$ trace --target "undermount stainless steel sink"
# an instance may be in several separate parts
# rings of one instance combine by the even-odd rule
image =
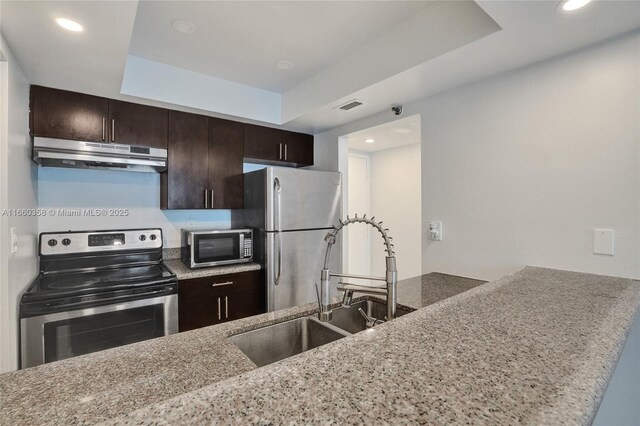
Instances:
[[[373,317],[380,320],[384,318],[387,312],[385,303],[371,300],[364,300],[353,303],[350,307],[341,307],[333,309],[333,319],[329,322],[322,322],[315,316],[307,316],[268,326],[228,337],[241,351],[259,367],[296,355],[350,335],[367,329],[367,321],[358,309],[362,309],[369,317]],[[410,313],[412,311],[401,308],[397,308],[397,317]]]
[[[364,300],[352,303],[349,307],[334,308],[333,312],[332,319],[329,323],[341,329],[353,334],[367,329],[366,318],[357,310],[360,308],[369,316],[383,321],[387,312],[385,303],[369,300]],[[396,315],[398,317],[412,312],[398,307]]]
[[[350,334],[331,325],[324,324],[314,317],[303,317],[231,336],[229,338],[237,347],[259,367],[299,354],[303,352],[323,345],[349,335]]]

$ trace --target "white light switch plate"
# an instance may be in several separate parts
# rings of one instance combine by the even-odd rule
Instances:
[[[614,230],[610,229],[593,229],[593,250],[594,254],[614,255]]]
[[[18,249],[18,240],[17,231],[15,227],[11,227],[10,230],[10,253],[13,254],[17,253]]]

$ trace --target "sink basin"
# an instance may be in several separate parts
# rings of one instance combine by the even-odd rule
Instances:
[[[333,319],[328,323],[337,327],[350,333],[357,333],[366,329],[366,322],[364,318],[357,309],[362,308],[364,312],[371,317],[383,320],[386,316],[386,304],[371,300],[363,300],[354,303],[350,306],[337,308],[333,310]],[[411,312],[408,310],[397,308],[396,314],[397,318]]]
[[[323,324],[314,317],[303,317],[231,336],[229,338],[238,348],[258,366],[261,367],[323,345],[349,335],[350,334],[330,325]]]

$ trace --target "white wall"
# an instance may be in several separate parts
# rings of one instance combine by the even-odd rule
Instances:
[[[629,277],[640,278],[640,103],[639,98],[640,66],[640,32],[634,33],[512,72],[493,77],[406,105],[403,116],[421,114],[422,166],[422,222],[424,230],[429,220],[443,220],[444,238],[443,242],[431,242],[422,236],[423,272],[436,271],[485,279],[494,279],[529,265]],[[377,115],[316,135],[316,165],[337,171],[339,136],[394,120],[391,112]],[[613,257],[592,254],[592,230],[601,226],[616,230],[616,253]]]
[[[277,93],[203,74],[135,56],[128,55],[123,77],[121,92],[123,94],[211,111],[222,112],[230,115],[281,125],[282,94]]]
[[[2,62],[2,88],[1,92],[2,105],[0,143],[0,192],[2,200],[0,204],[1,209],[36,209],[37,192],[35,183],[37,170],[31,159],[31,146],[28,134],[29,84],[14,56],[0,33],[0,54],[6,61]],[[37,233],[37,220],[32,216],[2,215],[0,269],[0,348],[0,372],[15,370],[18,365],[18,304],[21,294],[37,275],[36,239]],[[18,251],[14,254],[9,254],[9,230],[14,226],[18,237]]]
[[[230,210],[160,210],[160,174],[151,173],[54,168],[40,167],[38,177],[38,206],[43,209],[65,209],[77,211],[84,209],[129,209],[129,215],[120,217],[84,216],[53,216],[49,214],[39,217],[39,232],[71,230],[90,230],[162,227],[165,247],[180,247],[180,227],[230,227]]]
[[[389,233],[392,238],[397,259],[398,279],[404,279],[421,275],[422,271],[421,236],[422,209],[421,204],[421,147],[419,143],[398,148],[372,152],[370,156],[371,162],[371,214],[383,222],[384,227],[389,229]],[[383,250],[382,240],[378,232],[374,231],[371,238],[371,273],[376,276],[384,276],[386,268],[384,258],[386,254]]]
[[[348,190],[347,197],[343,201],[347,206],[348,216],[353,217],[358,213],[361,217],[367,213],[371,218],[370,167],[370,157],[368,153],[358,153],[350,151],[348,155]],[[371,234],[372,226],[360,224],[355,224],[345,228],[343,244],[346,244],[347,263],[343,265],[343,272],[360,275],[371,275]]]

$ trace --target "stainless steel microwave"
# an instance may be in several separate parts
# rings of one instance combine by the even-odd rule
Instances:
[[[193,268],[216,266],[238,263],[250,262],[253,258],[253,231],[249,229],[213,230],[188,230],[182,229],[181,233],[182,241],[181,256],[183,261],[188,267]]]

